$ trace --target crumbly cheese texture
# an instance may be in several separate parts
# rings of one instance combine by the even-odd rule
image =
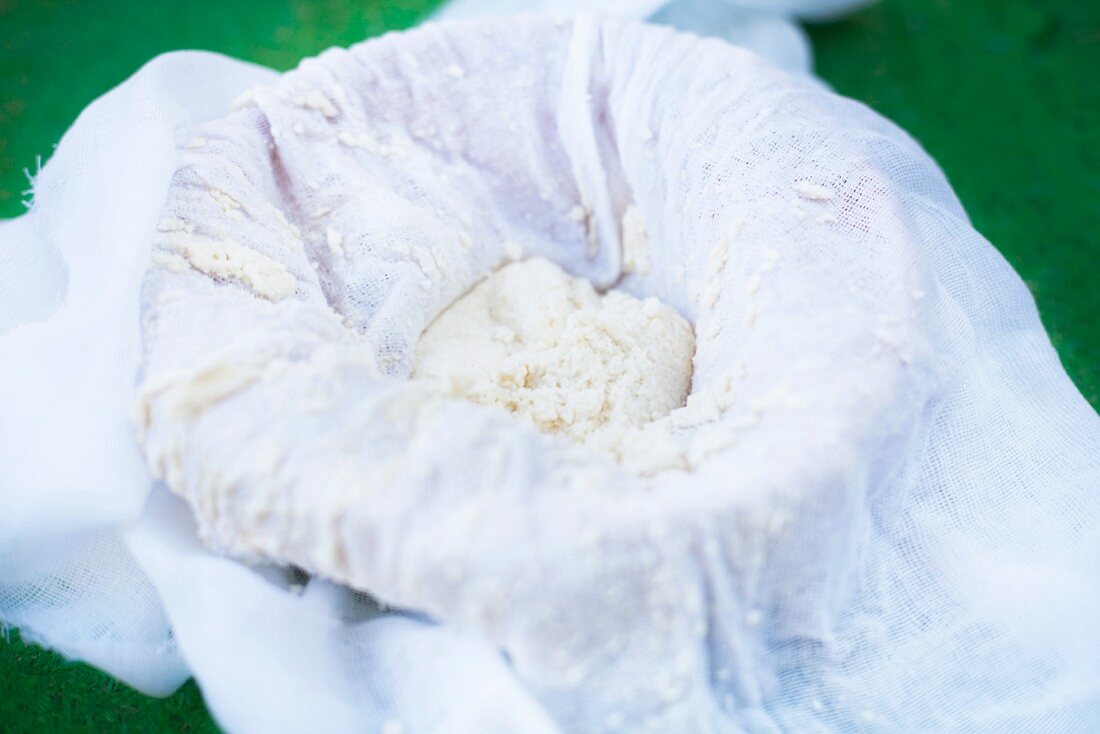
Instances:
[[[249,288],[258,295],[272,301],[279,300],[293,294],[296,282],[294,276],[280,263],[250,248],[228,239],[222,240],[205,239],[186,232],[169,232],[158,237],[157,244],[171,248],[184,257],[192,268],[210,276],[238,282]],[[164,258],[158,258],[158,264],[168,265]],[[179,266],[169,265],[170,270]]]
[[[695,336],[689,324],[669,307],[652,298],[643,301],[614,290],[602,295],[585,279],[572,277],[549,261],[536,258],[510,264],[491,274],[446,310],[427,329],[417,344],[412,377],[429,382],[446,394],[482,404],[501,406],[530,420],[543,431],[560,434],[607,451],[619,458],[630,452],[627,445],[644,427],[684,405],[691,383]]]

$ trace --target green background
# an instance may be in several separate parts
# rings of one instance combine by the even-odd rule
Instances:
[[[819,74],[842,93],[866,102],[910,131],[942,165],[977,227],[1008,258],[1035,294],[1044,321],[1070,375],[1095,407],[1100,404],[1100,154],[1100,2],[1093,0],[887,0],[844,20],[811,28]],[[20,214],[27,169],[34,169],[37,155],[47,158],[60,134],[88,102],[122,80],[157,53],[182,48],[208,48],[283,70],[331,45],[346,45],[385,30],[413,25],[435,4],[434,0],[316,0],[174,0],[170,2],[130,2],[126,0],[0,0],[0,218]],[[15,634],[0,644],[0,731],[217,731],[193,682],[165,700],[147,698],[97,672],[20,641]]]

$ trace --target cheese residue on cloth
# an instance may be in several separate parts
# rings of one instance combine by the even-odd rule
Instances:
[[[296,283],[294,276],[279,262],[251,248],[228,239],[220,240],[207,239],[185,232],[170,232],[161,235],[155,243],[161,246],[171,248],[184,257],[193,268],[207,275],[241,283],[258,295],[269,300],[276,301],[293,294]],[[158,258],[156,262],[163,266],[168,264],[164,258]],[[168,269],[176,270],[179,265],[169,265]]]
[[[412,377],[428,382],[446,394],[482,404],[501,406],[532,421],[538,428],[608,451],[619,458],[628,452],[623,445],[644,426],[683,406],[691,385],[694,336],[691,326],[671,308],[652,298],[641,300],[614,290],[602,295],[584,278],[574,278],[549,261],[536,258],[510,264],[493,273],[445,310],[426,330],[417,344]]]

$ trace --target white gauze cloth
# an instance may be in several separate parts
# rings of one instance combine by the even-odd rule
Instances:
[[[526,19],[429,26],[327,53],[284,76],[203,53],[164,56],[85,110],[36,181],[33,209],[0,229],[0,618],[41,642],[159,695],[193,674],[219,723],[232,731],[444,732],[1093,731],[1100,725],[1100,497],[1100,421],[1062,371],[1023,282],[971,225],[936,165],[905,134],[870,111],[723,43],[626,21]],[[643,478],[600,454],[541,433],[496,409],[436,397],[406,379],[418,334],[444,308],[490,270],[517,255],[547,257],[574,274],[672,305],[695,326],[698,342],[689,410],[661,444],[682,467]],[[622,276],[621,222],[630,204],[646,225],[649,269]]]
[[[795,74],[809,75],[812,71],[812,52],[808,37],[797,21],[821,21],[835,18],[875,0],[448,0],[434,16],[441,20],[468,19],[526,13],[565,17],[595,11],[614,17],[650,21],[706,36],[718,37],[755,52],[776,66]]]

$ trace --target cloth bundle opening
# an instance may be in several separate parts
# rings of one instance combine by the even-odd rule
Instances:
[[[148,691],[164,693],[193,673],[219,721],[231,730],[570,731],[825,731],[1050,728],[1085,731],[1098,720],[1096,634],[1087,612],[1099,598],[1100,505],[1086,493],[1098,475],[1100,424],[1063,373],[1021,280],[970,224],[936,165],[904,133],[866,109],[723,43],[622,20],[520,18],[427,26],[325,54],[282,76],[207,55],[167,56],[87,110],[37,181],[34,211],[0,232],[65,264],[63,296],[0,334],[0,472],[10,513],[0,521],[0,617]],[[684,382],[610,451],[553,436],[490,405],[472,403],[411,375],[424,330],[492,272],[538,259],[638,299],[644,318],[632,361],[665,325],[670,338],[646,369],[663,370],[670,349],[691,358],[657,382]],[[108,161],[119,174],[108,192],[99,180]],[[291,566],[312,574],[303,591]]]

